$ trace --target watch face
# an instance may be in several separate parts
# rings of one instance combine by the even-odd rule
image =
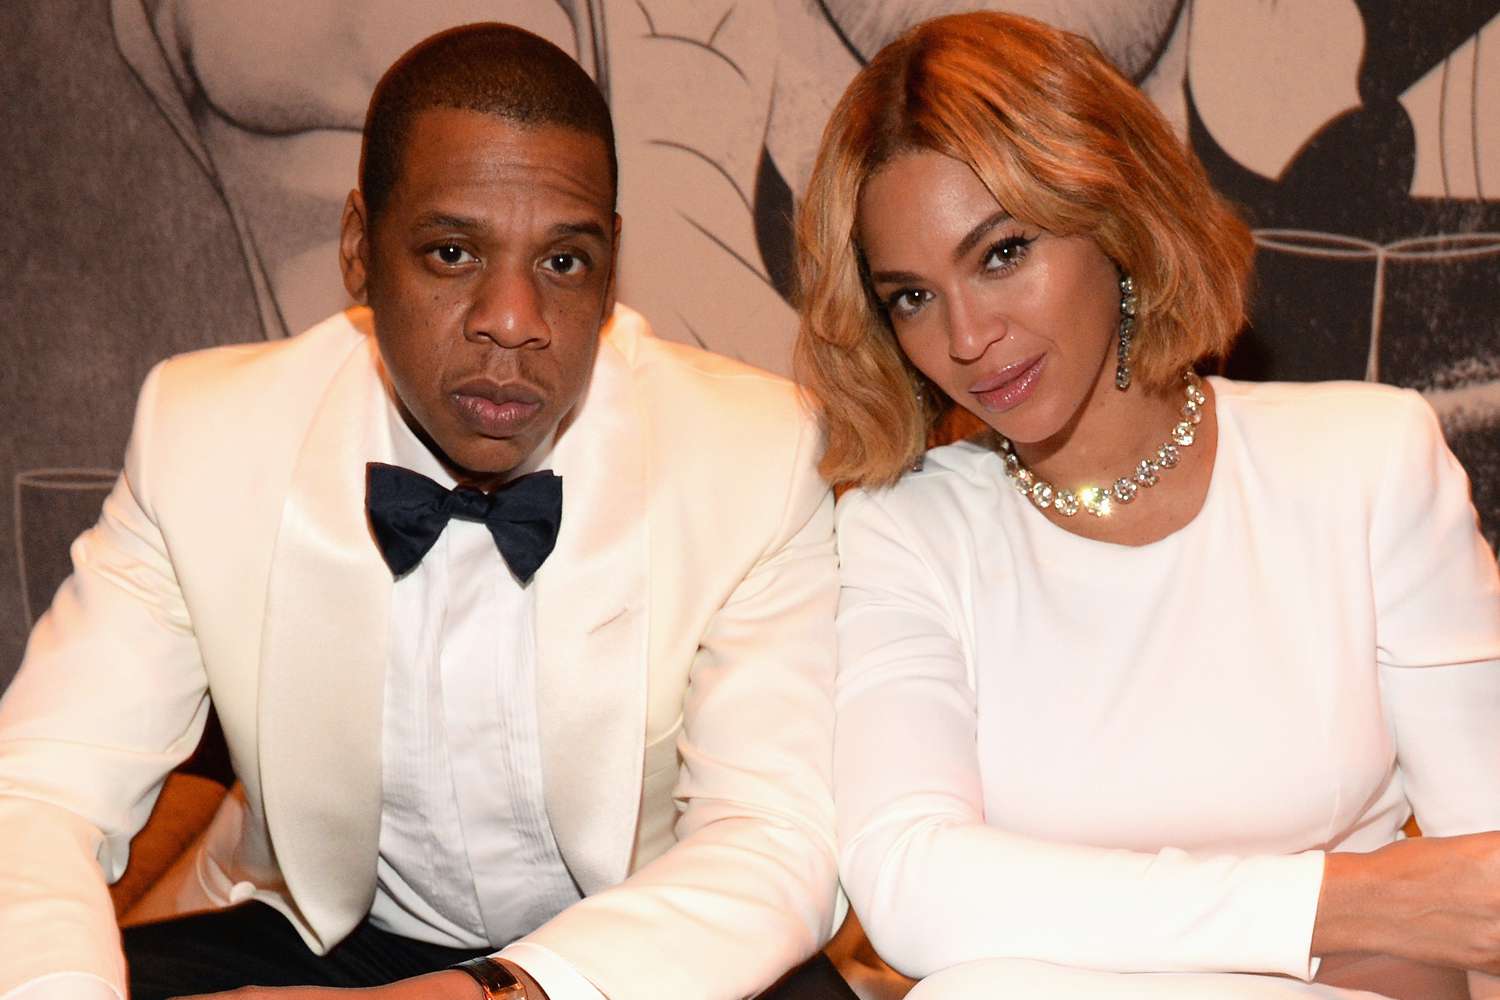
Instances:
[[[471,976],[481,985],[488,1000],[519,1000],[526,995],[525,987],[521,984],[505,965],[491,957],[481,957],[461,963],[455,967]]]

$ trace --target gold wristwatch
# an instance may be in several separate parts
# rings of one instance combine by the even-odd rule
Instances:
[[[464,972],[474,979],[481,987],[487,1000],[524,1000],[526,993],[525,988],[504,964],[491,956],[482,956],[455,965],[453,968]]]

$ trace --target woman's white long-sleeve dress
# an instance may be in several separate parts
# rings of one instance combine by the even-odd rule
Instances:
[[[1079,538],[1052,524],[1008,483],[997,455],[974,442],[938,449],[893,488],[845,495],[837,515],[842,572],[836,773],[842,879],[875,947],[895,967],[918,978],[978,960],[1019,959],[1105,972],[1234,972],[1311,977],[1310,940],[1326,850],[1370,850],[1393,840],[1413,810],[1426,833],[1440,835],[1500,829],[1500,587],[1494,557],[1478,533],[1466,476],[1445,445],[1430,407],[1415,393],[1367,384],[1260,385],[1212,379],[1220,428],[1216,463],[1203,509],[1184,529],[1148,546],[1126,547]],[[1280,978],[1277,995],[1350,995]]]

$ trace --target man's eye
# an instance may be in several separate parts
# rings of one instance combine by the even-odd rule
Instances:
[[[455,244],[445,244],[433,248],[430,252],[440,263],[446,266],[458,266],[475,260],[472,254]]]
[[[548,256],[544,261],[544,265],[547,269],[562,275],[572,275],[581,273],[586,267],[586,263],[583,258],[577,255],[568,253],[561,253]]]

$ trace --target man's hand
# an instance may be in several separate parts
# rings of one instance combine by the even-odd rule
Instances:
[[[180,998],[180,1000],[206,1000],[209,996],[226,1000],[483,1000],[483,990],[475,980],[464,972],[448,969],[381,986],[358,989],[343,989],[320,987],[251,987],[215,994]],[[518,965],[502,959],[502,963],[512,972],[525,988],[527,1000],[547,1000],[547,995],[530,975]]]
[[[1420,837],[1396,842],[1369,853],[1330,853],[1327,857],[1312,945],[1314,955],[1354,952],[1386,954],[1433,964],[1500,974],[1500,832],[1451,837]]]

